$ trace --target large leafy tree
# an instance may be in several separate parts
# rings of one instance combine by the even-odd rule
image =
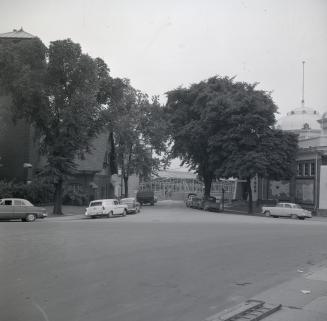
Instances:
[[[155,97],[150,103],[147,95],[133,88],[128,79],[114,79],[113,94],[110,99],[106,113],[107,122],[109,130],[113,135],[115,146],[116,159],[124,181],[124,195],[128,198],[128,183],[129,177],[133,174],[137,174],[144,178],[150,176],[152,172],[158,169],[160,160],[152,155],[152,149],[158,151],[163,149],[162,137],[158,128],[163,128],[158,123],[157,114],[159,111],[158,102]]]
[[[219,126],[222,121],[221,116],[222,111],[229,106],[230,82],[226,79],[218,79],[214,78],[190,86],[189,88],[178,88],[167,93],[167,102],[165,109],[168,125],[167,129],[171,139],[171,145],[170,158],[177,157],[181,159],[183,165],[187,165],[190,169],[195,171],[203,180],[205,188],[204,195],[209,196],[213,179],[216,177],[215,172],[219,163],[219,154],[212,155],[212,149],[210,143],[210,139],[214,133],[214,129]]]
[[[252,194],[250,182],[255,175],[277,179],[289,178],[293,173],[297,144],[296,136],[274,129],[276,107],[269,93],[256,89],[256,84],[250,84],[239,82],[234,82],[233,78],[213,77],[207,80],[193,85],[186,89],[181,88],[168,92],[168,98],[166,110],[170,124],[169,128],[172,140],[172,155],[180,157],[182,161],[196,171],[203,178],[205,185],[205,197],[210,194],[211,183],[213,178],[228,178],[232,177],[246,180],[249,194],[249,211],[252,212]]]
[[[252,204],[252,198],[251,179],[257,175],[263,177],[273,179],[288,179],[294,174],[295,164],[295,160],[297,149],[297,137],[293,134],[274,129],[275,119],[275,115],[277,108],[272,99],[270,93],[256,89],[256,84],[249,84],[239,82],[235,83],[230,78],[231,88],[229,102],[226,106],[219,114],[216,120],[214,116],[215,123],[219,122],[219,126],[212,126],[213,131],[209,141],[210,149],[210,157],[217,166],[216,173],[217,176],[226,178],[233,177],[245,180],[248,194],[249,213],[253,211]]]
[[[103,124],[101,114],[104,102],[108,93],[105,89],[109,77],[107,68],[101,59],[93,59],[82,52],[80,45],[68,40],[51,42],[49,49],[44,46],[40,40],[24,41],[16,43],[11,43],[1,48],[0,57],[1,83],[12,97],[14,114],[16,118],[24,118],[35,126],[40,138],[40,148],[47,160],[45,171],[48,177],[50,177],[55,188],[54,205],[54,214],[61,214],[63,184],[67,177],[73,173],[76,168],[75,158],[91,149],[91,141],[99,132]]]

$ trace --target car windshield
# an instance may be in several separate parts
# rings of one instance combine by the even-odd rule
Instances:
[[[293,207],[295,208],[302,209],[302,207],[300,205],[296,204],[295,203]]]

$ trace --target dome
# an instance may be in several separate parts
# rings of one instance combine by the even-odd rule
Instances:
[[[280,119],[279,120],[277,125],[278,129],[295,131],[304,130],[308,131],[312,130],[316,131],[321,129],[320,125],[318,121],[321,117],[318,111],[307,107],[301,107],[292,110],[285,116]]]

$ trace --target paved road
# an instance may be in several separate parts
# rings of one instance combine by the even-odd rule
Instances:
[[[164,202],[154,207],[144,207],[140,214],[110,219],[82,219],[78,216],[40,220],[34,223],[10,222],[0,222],[0,320],[7,321],[87,321],[201,321],[227,307],[242,301],[298,274],[297,269],[305,271],[315,264],[327,258],[327,221],[321,220],[304,221],[203,212],[184,208],[182,204]]]

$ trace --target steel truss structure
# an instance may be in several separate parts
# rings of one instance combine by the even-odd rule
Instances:
[[[194,193],[198,195],[202,195],[204,191],[204,186],[203,182],[197,179],[185,178],[157,178],[150,181],[141,183],[140,186],[140,190],[150,190],[154,191],[157,196],[161,199],[169,199],[176,198],[176,194],[183,197],[189,193]],[[212,183],[211,190],[211,195],[221,199],[224,192],[224,199],[229,200],[235,199],[236,193],[237,184],[237,180],[217,180]]]

